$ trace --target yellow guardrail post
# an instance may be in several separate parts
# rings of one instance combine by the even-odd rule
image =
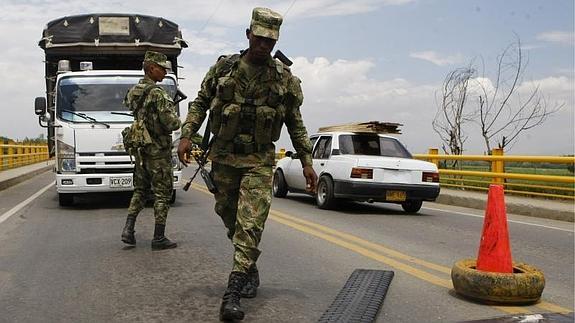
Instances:
[[[493,160],[491,163],[491,172],[496,173],[505,173],[504,161],[499,159],[497,160]],[[496,148],[492,150],[492,156],[503,156],[504,153],[502,148]],[[497,184],[504,184],[504,179],[501,177],[493,177],[492,182],[492,183]]]
[[[9,160],[8,164],[8,168],[13,168],[14,166],[14,159],[13,155],[14,153],[14,149],[10,143],[9,142],[8,149],[8,156]]]
[[[430,155],[438,155],[438,149],[436,148],[429,148],[428,153]],[[435,158],[430,158],[430,162],[434,163],[439,169],[439,159]]]

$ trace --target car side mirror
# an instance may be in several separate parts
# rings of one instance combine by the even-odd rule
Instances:
[[[286,151],[285,153],[285,157],[291,157],[293,154],[293,152],[291,151]]]
[[[45,114],[46,110],[46,98],[44,97],[36,97],[35,99],[34,106],[34,110],[36,115],[40,116]]]

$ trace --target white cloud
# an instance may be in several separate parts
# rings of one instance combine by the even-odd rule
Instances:
[[[182,32],[186,41],[188,42],[189,46],[186,52],[190,52],[194,54],[216,56],[222,53],[237,52],[237,48],[243,48],[244,44],[237,44],[227,41],[213,37],[211,38],[201,37],[198,33],[191,31],[183,30]]]
[[[438,86],[413,84],[405,79],[377,80],[369,76],[370,72],[374,69],[375,64],[368,60],[338,60],[330,61],[326,58],[320,57],[310,60],[304,57],[295,57],[292,72],[302,80],[302,88],[304,92],[304,103],[301,109],[305,124],[310,132],[314,132],[320,127],[332,124],[337,124],[375,120],[404,123],[403,134],[399,138],[415,152],[425,152],[433,143],[435,136],[431,127],[431,121],[435,113],[433,95]],[[292,147],[286,133],[278,143],[278,147]]]
[[[572,31],[566,32],[568,31],[551,31],[547,32],[539,33],[536,37],[536,39],[544,41],[562,43],[560,44],[569,45],[574,45],[575,41],[575,33]]]
[[[420,52],[414,52],[410,53],[410,57],[423,60],[428,61],[436,65],[441,66],[457,64],[462,63],[464,59],[461,54],[452,55],[443,57],[439,54],[434,51],[424,51]]]

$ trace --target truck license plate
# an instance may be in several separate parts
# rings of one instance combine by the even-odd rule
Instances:
[[[122,188],[131,187],[132,185],[132,178],[130,177],[113,177],[111,178],[110,179],[110,187],[113,188]]]
[[[391,191],[386,191],[386,200],[389,201],[405,201],[406,199],[406,192],[404,191],[397,191],[389,190]]]

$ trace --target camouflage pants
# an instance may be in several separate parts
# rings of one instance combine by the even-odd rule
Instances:
[[[160,158],[147,158],[143,156],[141,166],[138,157],[136,160],[133,177],[134,185],[134,191],[128,211],[128,216],[137,216],[141,210],[145,207],[146,197],[153,193],[154,197],[154,209],[155,223],[165,225],[170,204],[170,201],[173,189],[173,174],[171,160],[171,156],[167,155]]]
[[[215,208],[216,213],[221,217],[228,231],[228,236],[234,245],[234,262],[232,271],[247,272],[250,267],[254,266],[261,252],[258,248],[270,207],[272,194],[271,190],[272,176],[272,166],[260,166],[249,168],[236,168],[216,163],[212,163],[212,175],[219,192],[215,194],[216,203]]]

